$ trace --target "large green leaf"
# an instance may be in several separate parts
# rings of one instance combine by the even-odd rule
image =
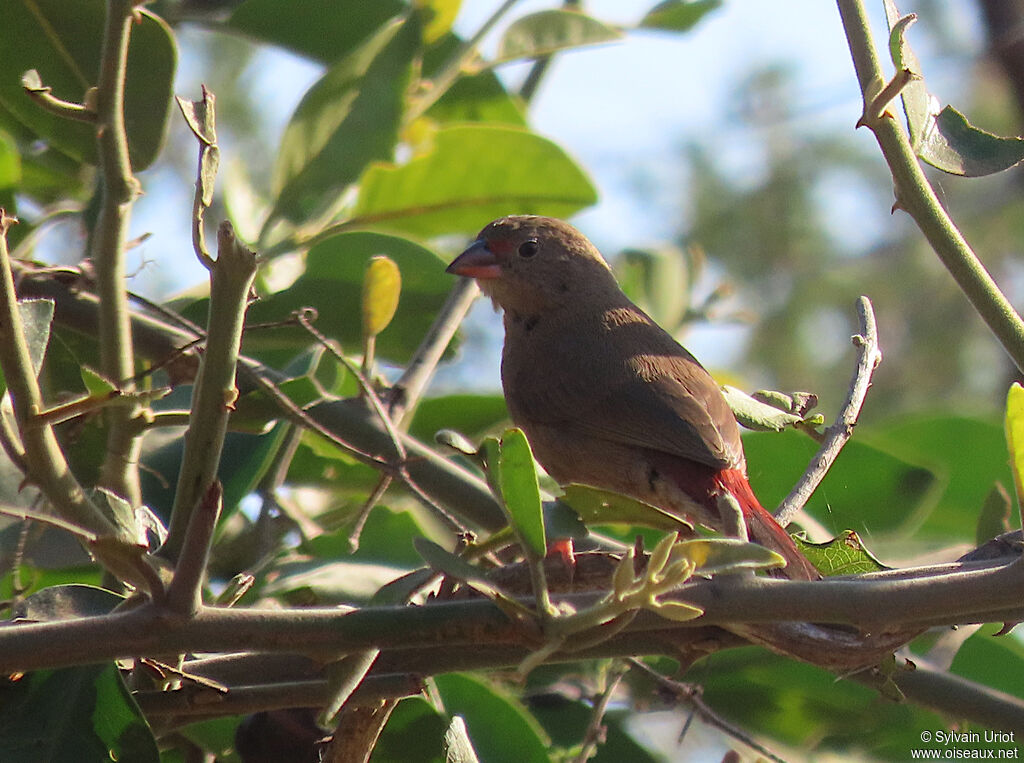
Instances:
[[[467,674],[446,674],[435,679],[446,710],[452,716],[460,716],[465,720],[473,745],[481,760],[491,763],[548,763],[547,740],[542,738],[543,732],[537,723],[514,698],[494,685]]]
[[[510,127],[464,125],[444,128],[437,132],[431,152],[402,165],[381,164],[370,166],[361,183],[359,197],[354,214],[354,222],[425,236],[476,231],[493,218],[514,213],[530,213],[567,217],[597,201],[596,191],[584,173],[562,149],[550,141],[528,131]]]
[[[437,100],[426,112],[426,116],[439,123],[476,122],[504,123],[525,128],[526,122],[524,108],[520,100],[509,93],[492,69],[486,69],[476,74],[463,73]],[[452,34],[447,34],[424,52],[423,73],[424,78],[433,78],[459,52],[464,41]]]
[[[0,738],[3,748],[3,760],[12,763],[41,763],[63,761],[80,761],[84,763],[117,760],[139,763],[158,763],[160,758],[153,734],[112,663],[30,673],[5,687],[4,702],[0,704]]]
[[[838,681],[833,673],[751,647],[720,652],[698,663],[686,674],[686,679],[700,682],[703,687],[703,698],[717,714],[752,732],[794,746],[806,747],[824,755],[828,751],[841,751],[845,757],[857,751],[870,760],[907,760],[907,749],[921,746],[920,731],[944,728],[943,719],[909,704],[885,703],[882,712],[877,691],[849,681]]]
[[[1024,672],[1024,647],[1019,639],[1012,635],[997,637],[992,636],[993,626],[987,626],[966,640],[958,651],[950,667],[951,672],[968,679],[1024,700],[1024,683],[1020,679]]]
[[[25,93],[21,85],[21,75],[32,68],[38,71],[44,85],[51,87],[55,96],[81,103],[87,89],[97,85],[106,3],[101,0],[0,0],[0,16],[3,20],[3,33],[0,37],[0,103],[23,124],[56,149],[81,161],[96,163],[95,125],[66,120],[41,109]],[[157,156],[166,132],[177,56],[173,35],[165,23],[148,11],[140,10],[140,23],[132,23],[125,98],[125,119],[133,168],[137,171],[148,167]]]
[[[421,340],[423,331],[443,302],[451,284],[443,275],[444,263],[431,251],[407,239],[370,232],[341,233],[317,244],[308,252],[305,273],[288,288],[262,299],[250,308],[248,318],[250,322],[281,320],[297,309],[308,306],[317,308],[319,315],[316,325],[321,332],[353,349],[361,347],[361,290],[367,262],[374,255],[385,254],[396,262],[401,272],[403,285],[402,295],[393,321],[377,339],[376,351],[379,358],[400,361],[405,360]],[[309,343],[310,337],[300,329],[276,329],[247,334],[245,347],[247,352],[264,352],[274,348],[294,350]]]
[[[391,715],[372,753],[369,763],[446,763],[443,748],[444,732],[448,721],[423,697],[408,697],[400,702]]]
[[[283,216],[294,221],[322,212],[335,204],[339,195],[358,178],[370,161],[390,158],[394,150],[404,106],[404,97],[410,81],[412,63],[421,46],[421,30],[418,13],[389,24],[351,54],[335,63],[304,96],[284,133],[274,172],[274,190],[278,198],[270,220]]]
[[[1013,484],[1003,428],[998,421],[943,414],[917,415],[894,420],[883,427],[873,427],[864,431],[865,440],[878,444],[913,461],[924,465],[940,478],[942,490],[936,499],[934,507],[915,532],[915,537],[944,538],[948,542],[973,542],[977,518],[993,486],[997,481],[1009,490]]]
[[[417,438],[428,442],[433,441],[435,433],[443,429],[452,429],[472,439],[475,439],[509,418],[504,398],[500,395],[456,394],[422,400],[417,408],[409,431]]]
[[[866,438],[857,438],[849,442],[809,503],[809,510],[834,535],[851,528],[867,538],[876,537],[880,534],[908,532],[922,522],[926,498],[934,498],[935,475],[913,459],[899,457],[865,443]],[[744,437],[751,482],[762,503],[771,508],[785,497],[799,478],[817,449],[817,445],[805,435],[792,431],[780,433],[754,433]]]
[[[295,51],[327,63],[336,61],[345,56],[408,6],[400,0],[376,0],[369,2],[362,0],[289,0],[285,10],[279,0],[247,0],[234,11],[229,22],[229,26],[258,39]]]

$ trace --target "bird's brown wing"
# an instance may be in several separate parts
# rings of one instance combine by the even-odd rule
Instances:
[[[506,394],[513,419],[556,427],[572,433],[672,454],[718,468],[737,467],[744,463],[737,425],[716,383],[694,358],[654,323],[630,326],[628,331],[605,331],[589,352],[578,346],[579,332],[561,332],[533,347],[531,365],[506,358]],[[537,358],[546,355],[549,362],[539,363],[545,373],[537,374]],[[565,344],[565,337],[573,338],[574,345]]]

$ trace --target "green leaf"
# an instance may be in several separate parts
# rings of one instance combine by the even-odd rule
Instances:
[[[22,170],[21,159],[15,140],[7,133],[0,129],[0,192],[11,190],[20,185],[22,178]],[[8,209],[8,212],[13,212],[13,209]]]
[[[4,21],[4,32],[0,39],[0,104],[21,123],[54,148],[80,161],[96,164],[95,125],[69,121],[38,107],[25,93],[21,85],[22,74],[32,68],[38,71],[44,85],[52,88],[54,95],[65,100],[82,102],[87,89],[97,85],[106,3],[101,0],[35,0],[32,4],[13,0],[0,0],[0,14]],[[173,34],[163,20],[142,8],[138,10],[140,22],[132,23],[125,96],[125,117],[132,167],[136,171],[144,169],[154,161],[164,140],[168,122],[177,55]]]
[[[912,144],[917,152],[920,147],[922,138],[937,109],[937,103],[927,89],[918,59],[906,39],[905,35],[908,28],[917,19],[914,14],[901,17],[893,0],[884,0],[885,11],[890,29],[889,49],[891,58],[897,71],[909,71],[916,76],[900,92]]]
[[[822,544],[808,543],[795,536],[794,541],[800,550],[822,574],[827,576],[860,574],[881,571],[889,568],[882,564],[865,548],[861,539],[855,531],[846,530],[832,540]]]
[[[544,738],[543,731],[536,722],[512,696],[495,685],[468,674],[452,673],[435,677],[435,681],[445,709],[449,715],[462,717],[466,724],[469,736],[480,759],[489,763],[548,763],[548,740]]]
[[[808,511],[834,536],[847,529],[854,529],[876,541],[884,537],[903,546],[927,515],[938,492],[938,479],[928,465],[897,447],[882,449],[869,443],[869,430],[865,427],[849,442],[808,503]],[[743,438],[749,474],[755,493],[765,506],[777,505],[790,491],[817,450],[817,444],[801,433],[791,430],[778,433],[751,433]],[[901,512],[893,512],[892,505],[902,506]]]
[[[921,746],[921,731],[945,728],[943,719],[935,713],[921,710],[910,703],[899,704],[886,702],[881,713],[877,691],[851,681],[837,680],[832,672],[751,647],[721,651],[697,663],[681,680],[699,680],[703,688],[703,698],[719,717],[725,718],[752,733],[797,748],[809,750],[815,759],[827,757],[831,751],[843,758],[855,747],[871,760],[907,760],[907,750]]]
[[[528,213],[567,217],[597,201],[596,191],[586,176],[561,148],[552,142],[523,129],[488,125],[464,125],[441,128],[435,136],[432,151],[403,165],[380,164],[371,166],[363,178],[352,222],[364,225],[377,225],[396,231],[427,237],[451,233],[474,233],[490,220],[506,214]]]
[[[246,0],[233,13],[227,25],[249,36],[283,47],[326,63],[334,62],[347,55],[393,18],[407,9],[407,4],[398,0],[376,0],[369,2],[362,0],[288,0],[287,10],[283,10],[279,0]]]
[[[124,597],[106,589],[89,585],[71,584],[52,586],[41,590],[27,597],[12,608],[13,616],[18,619],[41,622],[107,614],[119,604],[124,601]]]
[[[519,18],[509,26],[502,37],[494,63],[502,63],[515,60],[536,58],[567,49],[619,40],[623,36],[620,31],[578,11],[560,10],[545,10]]]
[[[948,104],[927,126],[921,143],[917,150],[920,157],[930,165],[951,174],[972,177],[985,176],[1006,170],[1024,160],[1024,138],[998,136],[971,125],[965,116]]]
[[[994,637],[991,632],[998,629],[991,626],[987,626],[966,640],[958,651],[950,667],[951,672],[955,674],[1018,698],[1024,700],[1024,687],[1019,679],[1024,672],[1024,650],[1019,639],[1009,636]]]
[[[342,192],[357,179],[370,161],[391,158],[404,108],[404,97],[410,82],[412,63],[421,46],[419,17],[415,14],[405,20],[390,23],[351,54],[335,63],[305,95],[293,115],[284,133],[274,172],[273,189],[277,199],[269,221],[284,217],[293,221],[300,221],[333,207]]]
[[[542,559],[546,553],[546,538],[541,501],[536,469],[531,450],[525,435],[520,429],[514,428],[505,432],[501,440],[498,467],[501,493],[512,524],[527,552],[537,559]]]
[[[115,385],[96,371],[88,366],[82,365],[80,371],[82,380],[86,390],[90,396],[100,399],[106,397],[117,389]]]
[[[463,73],[426,112],[425,116],[439,124],[462,122],[482,122],[501,123],[526,128],[527,122],[521,100],[509,93],[493,70],[486,69],[476,74]],[[423,78],[434,78],[459,50],[465,41],[450,33],[424,53]]]
[[[677,32],[689,31],[709,13],[722,5],[722,0],[666,0],[656,6],[644,16],[639,25],[642,28],[656,29]]]
[[[1014,481],[1019,503],[1024,493],[1024,387],[1015,381],[1010,387],[1007,395],[1005,417],[1005,432]]]
[[[613,524],[618,523],[648,527],[670,531],[688,532],[694,529],[688,522],[661,509],[623,495],[585,485],[573,483],[564,487],[564,494],[559,500],[567,504],[577,512],[583,520],[589,524]]]
[[[802,422],[803,418],[758,400],[738,389],[728,385],[723,385],[721,389],[725,398],[737,419],[744,427],[757,431],[770,431],[779,432],[788,427],[792,427]]]
[[[938,101],[928,92],[922,79],[918,78],[910,82],[901,92],[912,143],[918,156],[930,165],[950,174],[972,177],[984,176],[1006,170],[1024,160],[1024,138],[998,136],[971,125],[965,116],[950,105],[938,111]],[[900,16],[893,0],[884,0],[887,18],[890,28],[890,54],[897,70],[908,70],[920,77],[921,70],[916,56],[905,39],[905,31],[916,19],[916,15]]]
[[[444,733],[449,721],[442,716],[432,704],[422,697],[408,697],[400,702],[389,718],[370,759],[371,763],[447,763],[443,751]]]
[[[452,284],[443,276],[444,262],[433,252],[407,239],[370,232],[339,233],[316,244],[307,254],[305,271],[289,288],[265,297],[251,306],[247,317],[250,322],[278,321],[287,318],[295,309],[310,306],[318,310],[317,328],[327,336],[351,347],[359,347],[362,339],[360,301],[366,261],[374,255],[385,254],[397,264],[402,274],[402,299],[387,332],[378,337],[376,351],[379,358],[401,363],[408,359],[422,339],[423,330],[443,303]],[[278,349],[287,358],[310,343],[309,334],[297,327],[283,327],[271,331],[251,332],[246,335],[245,352],[280,361],[283,356],[271,357],[265,354]]]
[[[958,541],[968,543],[973,541],[978,513],[996,481],[1008,486],[1012,482],[1003,427],[997,421],[943,414],[901,417],[881,426],[858,428],[857,436],[909,462],[922,465],[930,471],[935,490],[929,497],[924,515],[919,511],[905,513],[906,529],[918,541],[928,538],[949,544]],[[894,505],[907,506],[905,488],[916,484],[911,474],[906,476],[912,481],[895,485],[889,499],[881,499],[879,515],[894,514],[886,507]],[[847,474],[846,479],[862,480],[864,476]],[[892,525],[891,520],[876,523],[882,528]],[[876,533],[872,531],[872,547],[877,549],[874,540]],[[866,525],[870,528],[877,522],[873,520]]]
[[[422,401],[417,408],[409,432],[421,440],[432,440],[436,433],[444,429],[454,430],[470,438],[476,438],[508,419],[507,407],[502,395],[456,394],[429,398]]]
[[[426,10],[427,18],[424,29],[424,40],[430,45],[449,32],[458,15],[462,0],[415,0],[415,6]]]
[[[4,760],[13,763],[36,763],[40,761],[131,761],[139,763],[158,763],[160,758],[153,734],[112,663],[30,673],[5,687],[4,702],[0,704],[0,736],[3,740]]]

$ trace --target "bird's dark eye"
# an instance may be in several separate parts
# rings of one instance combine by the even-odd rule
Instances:
[[[518,253],[521,257],[528,258],[532,257],[537,254],[540,248],[539,242],[535,239],[528,239],[521,244],[518,249]]]

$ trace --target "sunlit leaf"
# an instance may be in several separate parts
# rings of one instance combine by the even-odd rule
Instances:
[[[335,63],[306,93],[285,130],[275,168],[273,185],[277,198],[270,220],[280,217],[298,221],[329,209],[348,185],[354,182],[370,161],[390,158],[396,142],[413,60],[421,45],[418,15],[389,24],[351,54]]]
[[[449,32],[460,10],[462,0],[415,0],[416,7],[425,9],[428,14],[424,29],[424,41],[428,44],[433,43],[445,34]]]
[[[402,274],[402,297],[388,330],[378,337],[376,351],[378,358],[401,362],[407,359],[422,339],[423,331],[443,303],[451,284],[443,275],[444,263],[434,252],[408,239],[371,232],[350,232],[326,238],[311,248],[307,255],[305,271],[289,288],[265,297],[250,307],[247,319],[253,322],[286,320],[294,311],[304,307],[313,307],[319,312],[315,324],[319,331],[353,349],[360,347],[362,340],[361,295],[367,259],[384,253],[396,263]],[[290,326],[266,331],[246,333],[245,351],[271,359],[288,359],[309,344],[309,334],[297,327]],[[276,350],[281,352],[277,356],[266,354]]]
[[[505,504],[518,535],[534,558],[543,558],[546,553],[546,538],[536,469],[530,447],[525,435],[520,429],[510,429],[502,435],[498,468],[501,491]]]
[[[1010,387],[1007,394],[1005,420],[1005,431],[1018,502],[1024,497],[1024,387],[1015,381]]]
[[[794,541],[800,550],[824,576],[861,574],[885,570],[889,568],[882,564],[869,552],[856,532],[847,530],[832,540],[821,544],[806,542],[795,536]]]
[[[526,58],[535,58],[566,49],[618,40],[623,36],[620,31],[578,11],[560,10],[546,10],[521,17],[511,24],[503,35],[495,62],[499,63]]]
[[[596,191],[584,173],[559,146],[527,130],[489,125],[465,125],[442,128],[435,136],[432,151],[403,165],[379,164],[370,167],[362,180],[353,222],[426,237],[450,233],[474,233],[493,218],[514,213],[527,213],[566,217],[596,202]]]

